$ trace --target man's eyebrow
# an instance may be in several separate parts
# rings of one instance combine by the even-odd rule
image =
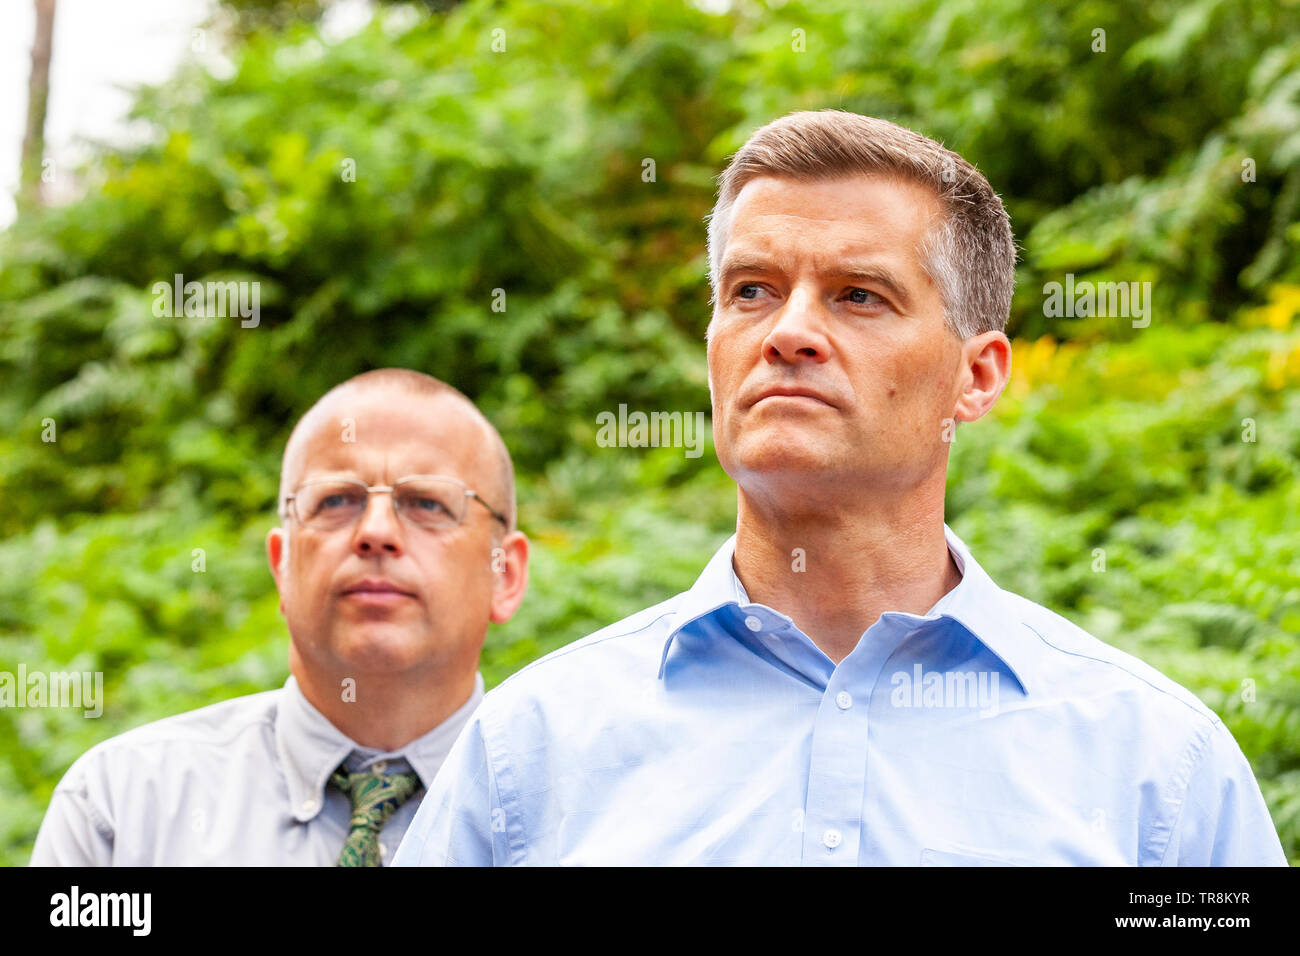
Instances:
[[[850,260],[837,263],[833,268],[825,271],[838,279],[860,281],[878,285],[886,289],[902,308],[910,308],[913,298],[889,270],[870,263]],[[734,276],[750,273],[757,274],[780,270],[781,266],[765,256],[744,254],[725,261],[720,272],[719,289],[725,289]]]
[[[767,257],[760,255],[745,254],[726,259],[721,267],[719,285],[725,285],[735,275],[745,273],[759,273],[768,272],[780,267]]]

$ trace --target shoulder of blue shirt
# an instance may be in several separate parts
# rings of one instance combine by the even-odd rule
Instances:
[[[1044,694],[1063,701],[1086,688],[1088,700],[1096,700],[1105,693],[1114,699],[1117,718],[1146,717],[1164,722],[1183,721],[1188,739],[1205,737],[1215,726],[1227,732],[1221,719],[1196,695],[1135,656],[1102,641],[1063,616],[1020,595],[998,588],[1018,653],[1014,663],[1019,672],[1030,665],[1029,699]],[[683,623],[678,607],[689,591],[684,591],[560,648],[525,666],[486,694],[471,722],[481,723],[490,716],[495,727],[510,728],[512,714],[536,713],[550,704],[571,704],[576,688],[586,685],[613,706],[602,717],[616,722],[618,696],[629,688],[615,686],[620,679],[656,681],[666,640]],[[998,641],[1005,652],[1006,641]]]

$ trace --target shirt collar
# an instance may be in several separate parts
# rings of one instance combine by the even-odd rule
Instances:
[[[302,823],[316,817],[323,805],[325,787],[331,775],[354,750],[390,761],[405,760],[417,774],[424,788],[428,788],[464,724],[475,710],[484,693],[482,674],[476,673],[474,688],[468,700],[443,722],[397,751],[380,754],[361,746],[340,731],[308,701],[292,674],[286,679],[275,719],[276,748],[288,786],[291,814]]]
[[[947,618],[956,621],[1001,660],[1017,680],[1025,694],[1030,690],[1026,672],[1029,667],[1030,647],[1023,642],[1018,616],[1006,600],[1004,594],[973,557],[965,544],[945,523],[945,541],[963,578],[923,616],[927,619]],[[667,636],[660,659],[659,678],[663,677],[668,654],[676,635],[691,624],[727,606],[745,607],[751,603],[733,567],[736,538],[734,533],[715,553],[692,587],[681,598],[678,621]]]

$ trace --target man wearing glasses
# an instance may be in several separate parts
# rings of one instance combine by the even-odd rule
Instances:
[[[524,598],[529,543],[514,527],[514,469],[498,432],[464,395],[428,375],[402,369],[382,369],[357,376],[328,391],[297,423],[283,454],[279,513],[283,524],[267,533],[267,554],[290,635],[290,677],[281,689],[243,697],[140,727],[96,746],[77,760],[56,789],[33,852],[32,865],[383,865],[389,863],[423,793],[484,692],[477,664],[489,622],[508,621]]]

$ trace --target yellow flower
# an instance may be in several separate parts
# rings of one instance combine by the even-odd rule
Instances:
[[[1270,389],[1279,390],[1293,382],[1300,381],[1300,339],[1293,339],[1293,344],[1290,348],[1284,347],[1271,353],[1269,359],[1265,382]]]
[[[1019,340],[1013,343],[1012,370],[1008,390],[1013,397],[1021,399],[1027,396],[1035,387],[1065,380],[1080,347],[1070,343],[1058,344],[1050,334],[1033,341]]]
[[[1296,315],[1300,313],[1300,286],[1287,284],[1277,284],[1269,288],[1269,302],[1262,306],[1245,311],[1243,317],[1247,326],[1266,326],[1278,331],[1285,331],[1289,329]]]

